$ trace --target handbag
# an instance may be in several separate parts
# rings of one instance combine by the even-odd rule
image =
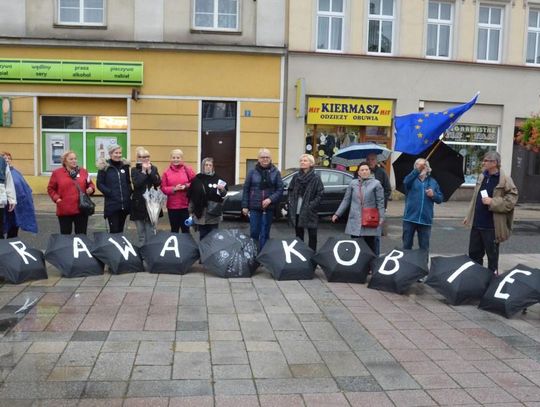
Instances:
[[[91,216],[95,213],[95,207],[96,205],[86,193],[82,191],[79,185],[76,181],[77,180],[73,180],[79,192],[79,210],[82,215]]]
[[[372,208],[364,207],[364,203],[362,191],[362,185],[360,184],[359,192],[360,196],[361,207],[361,226],[367,228],[377,228],[379,225],[379,210],[376,208]]]

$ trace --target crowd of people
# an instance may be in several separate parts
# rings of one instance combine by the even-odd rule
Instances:
[[[181,149],[171,150],[169,167],[160,175],[157,166],[152,164],[149,151],[142,147],[136,149],[137,162],[133,168],[122,156],[122,146],[115,144],[108,147],[109,158],[98,162],[97,180],[95,185],[87,170],[79,166],[75,151],[66,151],[62,157],[62,165],[51,174],[47,190],[50,197],[55,204],[61,234],[86,234],[89,215],[80,209],[81,195],[92,195],[98,190],[104,195],[104,214],[110,233],[123,232],[128,215],[135,224],[140,245],[144,244],[155,231],[155,226],[149,216],[144,195],[149,188],[159,188],[167,197],[166,204],[171,233],[189,233],[191,220],[197,227],[201,239],[218,226],[222,218],[223,201],[227,193],[227,184],[215,172],[213,159],[209,157],[202,160],[200,174],[184,163]],[[488,258],[487,267],[496,273],[498,269],[499,244],[509,238],[512,228],[514,207],[518,198],[518,192],[511,178],[500,169],[500,155],[496,152],[487,152],[483,160],[483,170],[478,179],[464,224],[470,226],[469,255],[476,263],[483,264],[484,255]],[[345,233],[354,238],[362,237],[376,255],[380,254],[380,240],[384,230],[385,214],[392,192],[388,176],[374,154],[370,154],[358,167],[357,176],[349,185],[342,201],[332,218],[334,224],[347,215]],[[269,238],[276,208],[282,199],[284,186],[280,171],[272,162],[271,152],[263,147],[258,153],[258,163],[246,174],[241,205],[243,214],[249,218],[251,236],[261,250]],[[435,204],[440,204],[445,199],[437,181],[432,175],[428,159],[418,158],[409,174],[404,178],[405,206],[402,224],[402,249],[413,249],[414,234],[417,234],[418,246],[428,254]],[[287,206],[288,220],[298,238],[303,240],[307,228],[310,249],[317,250],[318,207],[324,193],[324,185],[315,170],[315,158],[309,154],[302,154],[299,159],[299,168],[288,185]],[[21,173],[13,166],[11,153],[2,152],[0,159],[0,238],[16,237],[19,229],[34,233],[38,232],[31,190]]]

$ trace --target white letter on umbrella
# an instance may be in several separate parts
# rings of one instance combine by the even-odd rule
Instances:
[[[166,252],[169,251],[173,251],[175,255],[176,258],[180,258],[180,255],[178,245],[178,241],[176,237],[177,236],[170,236],[166,241],[160,254],[160,257],[164,257]],[[169,246],[170,242],[172,242],[172,246]]]
[[[378,271],[381,274],[387,275],[391,275],[395,273],[399,270],[399,266],[400,266],[398,259],[402,258],[404,256],[404,252],[393,249],[385,258],[381,266]],[[386,270],[385,267],[388,261],[390,261],[394,262],[394,267],[390,270]]]
[[[80,238],[76,237],[74,237],[73,242],[73,252],[74,258],[78,259],[81,252],[85,252],[88,256],[89,258],[93,258],[89,251],[86,245]]]
[[[308,261],[306,259],[301,253],[294,249],[295,244],[296,245],[297,241],[296,239],[288,246],[286,241],[282,241],[283,246],[286,258],[286,262],[290,264],[291,263],[292,263],[291,257],[291,253],[293,253],[304,262]]]
[[[467,262],[458,268],[447,280],[448,283],[452,283],[461,273],[475,264],[473,261],[468,261],[470,262]]]
[[[109,238],[108,241],[117,247],[117,248],[120,252],[126,261],[129,257],[130,252],[134,257],[138,257],[131,243],[123,236],[122,237],[127,246],[123,247],[117,242],[112,238]]]
[[[341,240],[336,243],[333,249],[333,251],[336,261],[341,265],[345,266],[349,266],[353,265],[357,262],[361,249],[356,241],[352,240]],[[338,248],[341,243],[352,243],[355,247],[355,251],[354,255],[352,259],[348,261],[341,259],[338,252]]]
[[[17,241],[15,242],[11,242],[9,243],[16,251],[23,260],[26,265],[30,264],[29,263],[27,259],[28,256],[30,258],[37,262],[37,259],[33,256],[30,253],[26,252],[26,248],[25,244],[21,241]]]
[[[504,300],[508,299],[510,295],[507,293],[502,293],[502,289],[505,283],[512,284],[515,280],[511,277],[515,274],[520,273],[530,276],[532,273],[528,271],[524,270],[515,269],[508,273],[500,283],[494,295],[495,298],[503,299]]]

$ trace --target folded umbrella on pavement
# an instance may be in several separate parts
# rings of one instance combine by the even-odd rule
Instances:
[[[376,257],[363,238],[356,239],[346,238],[330,237],[317,252],[313,258],[313,261],[320,265],[324,272],[329,282],[365,283],[368,274],[370,269],[370,262]]]
[[[43,253],[39,250],[28,247],[21,239],[15,238],[6,240],[0,239],[0,274],[6,281],[14,284],[18,284],[30,280],[48,279]]]
[[[487,290],[481,300],[479,307],[481,309],[494,312],[502,315],[508,318],[530,306],[540,302],[540,269],[519,264],[507,272],[493,279]]]
[[[204,267],[217,276],[225,278],[244,277],[251,277],[252,273],[257,269],[258,265],[255,259],[257,254],[257,247],[254,240],[237,229],[219,229],[211,232],[201,241],[199,246],[201,261]]]
[[[186,274],[194,263],[199,259],[199,249],[191,234],[164,232],[160,232],[150,238],[140,250],[147,266],[147,270],[151,273]]]
[[[414,282],[428,274],[427,256],[425,250],[418,249],[414,250],[396,249],[371,261],[372,277],[367,287],[370,288],[402,294],[410,288]]]
[[[139,252],[139,248],[135,246],[121,233],[117,233],[113,234],[104,232],[96,232],[94,235],[94,244],[91,252],[95,257],[108,266],[110,272],[113,274],[136,272],[144,271],[142,260]]]
[[[272,239],[268,240],[256,259],[260,263],[268,269],[276,280],[293,280],[312,279],[314,276],[315,264],[312,260],[315,251],[310,248],[301,240],[295,238],[293,239]]]
[[[478,299],[482,297],[486,291],[494,275],[492,271],[474,262],[467,255],[459,255],[461,256],[445,257],[439,256],[431,258],[431,264],[429,273],[425,283],[432,287],[445,297],[448,302],[453,305],[458,305],[470,299]]]
[[[63,277],[83,277],[99,275],[103,274],[104,265],[95,257],[91,253],[93,244],[86,235],[81,234],[77,235],[52,234],[49,239],[45,255],[45,259],[61,271]]]

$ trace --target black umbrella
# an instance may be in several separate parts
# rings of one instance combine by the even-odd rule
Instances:
[[[6,281],[14,284],[18,284],[30,280],[48,279],[43,253],[39,250],[30,248],[18,238],[5,240],[0,240],[0,274]]]
[[[519,264],[508,272],[493,279],[486,292],[480,301],[479,308],[501,314],[508,318],[520,311],[536,303],[540,302],[540,269],[530,267]]]
[[[302,240],[294,238],[295,239],[270,239],[265,245],[257,257],[257,261],[265,266],[272,274],[275,280],[293,280],[312,279],[314,276],[315,264],[312,260],[315,252],[305,244]]]
[[[226,278],[237,277],[250,277],[259,265],[255,259],[257,252],[257,247],[254,240],[237,229],[221,229],[210,232],[201,242],[199,246],[201,258],[201,263],[210,271],[218,276]]]
[[[445,297],[450,304],[454,305],[458,305],[470,299],[478,299],[482,297],[494,275],[492,271],[474,262],[466,255],[449,257],[432,257],[431,262],[430,271],[425,283],[432,287]]]
[[[463,162],[463,156],[442,141],[440,141],[417,155],[413,155],[402,153],[393,164],[396,182],[396,189],[405,194],[403,183],[404,178],[413,170],[415,161],[419,158],[428,158],[432,170],[431,174],[437,181],[443,194],[443,200],[447,201],[456,190],[464,183]]]
[[[372,276],[368,286],[370,288],[402,294],[409,289],[414,282],[428,274],[427,256],[425,250],[418,249],[414,250],[395,249],[388,253],[375,259],[371,262]]]
[[[190,234],[165,232],[159,232],[155,235],[150,237],[146,244],[140,250],[141,254],[147,265],[147,270],[151,273],[186,274],[191,267],[199,258],[199,250],[197,245],[193,238]]]
[[[333,237],[329,237],[313,258],[313,261],[320,265],[324,272],[329,282],[361,283],[365,283],[370,267],[370,263],[376,256],[362,238],[358,239],[352,239]]]
[[[113,274],[136,272],[144,271],[142,260],[139,252],[139,248],[135,246],[121,233],[112,234],[104,232],[96,232],[94,235],[94,244],[91,252],[95,257],[108,266],[110,272]]]
[[[86,235],[82,234],[76,235],[72,235],[52,234],[49,239],[45,255],[45,259],[61,271],[63,277],[83,277],[99,275],[103,274],[104,265],[91,254],[91,250],[93,245]]]

